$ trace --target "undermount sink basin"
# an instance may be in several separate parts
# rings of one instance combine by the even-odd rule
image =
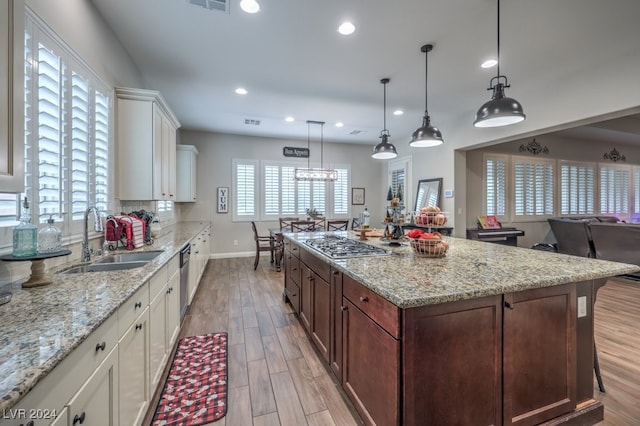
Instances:
[[[110,255],[96,261],[95,264],[106,264],[128,262],[145,261],[149,261],[160,255],[164,251],[146,251],[142,252],[122,253],[114,254]]]
[[[97,263],[69,268],[60,273],[65,274],[94,272],[110,271],[123,270],[137,268],[141,267],[145,265],[150,261],[146,260],[144,261],[140,260],[139,261],[135,261],[115,263]]]

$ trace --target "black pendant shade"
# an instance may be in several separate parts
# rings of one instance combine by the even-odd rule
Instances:
[[[429,44],[421,46],[421,52],[425,53],[425,111],[423,119],[422,126],[414,131],[409,145],[413,147],[431,147],[439,145],[443,143],[442,135],[439,129],[431,125],[431,121],[428,112],[428,106],[427,102],[428,96],[428,53],[433,49],[433,45]]]
[[[383,110],[383,117],[384,122],[383,129],[380,134],[381,142],[375,146],[371,156],[375,159],[391,159],[397,157],[397,152],[395,146],[388,141],[390,137],[389,131],[386,128],[386,84],[391,80],[388,78],[384,78],[379,81],[383,84],[384,91]]]
[[[497,25],[498,29],[497,56],[497,75],[491,79],[489,90],[493,91],[492,99],[482,105],[476,113],[476,117],[474,123],[474,127],[498,127],[517,123],[526,119],[522,106],[517,100],[504,96],[504,89],[510,87],[506,76],[500,75],[500,0],[497,0]]]

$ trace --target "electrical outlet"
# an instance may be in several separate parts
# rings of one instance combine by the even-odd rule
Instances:
[[[587,297],[585,296],[581,296],[579,297],[578,298],[578,312],[577,317],[579,318],[586,317],[587,315]]]
[[[239,245],[238,244],[238,240],[233,240],[234,247],[235,246]]]

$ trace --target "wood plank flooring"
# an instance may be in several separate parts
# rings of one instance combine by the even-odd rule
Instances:
[[[595,307],[595,336],[601,372],[606,392],[601,394],[594,384],[594,398],[603,402],[605,409],[604,421],[598,425],[625,426],[640,425],[640,282],[620,280],[610,280],[598,291]]]
[[[253,258],[212,259],[208,264],[193,302],[186,314],[180,337],[226,330],[228,334],[229,364],[228,413],[223,419],[211,424],[216,426],[327,425],[359,425],[361,421],[334,378],[318,355],[289,305],[282,301],[283,272],[277,273],[266,257],[262,259],[257,271],[253,271]],[[599,393],[594,379],[594,397],[605,404],[605,419],[599,426],[628,426],[640,424],[640,282],[610,280],[598,293],[595,311],[596,341],[606,393]],[[157,405],[157,394],[150,406],[150,415]]]
[[[284,303],[282,297],[284,272],[276,272],[264,256],[257,270],[253,271],[253,258],[210,259],[191,306],[186,313],[180,337],[222,331],[228,331],[228,410],[226,416],[210,425],[220,426],[323,425],[358,425],[362,424],[354,409],[312,345],[289,304]],[[149,411],[154,411],[159,395],[156,395]]]

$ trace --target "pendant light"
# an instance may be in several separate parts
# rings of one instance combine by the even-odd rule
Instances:
[[[425,53],[425,111],[423,119],[422,126],[415,130],[410,141],[409,145],[413,147],[431,147],[439,145],[443,143],[442,135],[439,129],[431,125],[427,104],[427,96],[428,92],[427,88],[428,78],[428,53],[433,49],[433,45],[429,44],[421,46],[421,52]]]
[[[325,122],[317,121],[307,120],[308,130],[308,146],[307,148],[310,154],[310,131],[311,124],[315,124],[320,125],[320,168],[310,168],[310,155],[307,157],[308,163],[307,168],[296,168],[294,172],[294,179],[297,181],[333,181],[337,180],[337,171],[333,169],[324,169],[323,164],[323,129]]]
[[[372,158],[377,159],[391,159],[397,157],[396,147],[388,141],[390,136],[389,132],[386,128],[386,85],[391,80],[388,78],[384,78],[379,81],[383,84],[383,129],[380,134],[381,142],[376,145],[372,153]]]
[[[493,90],[492,99],[481,106],[476,113],[476,118],[473,124],[476,127],[495,127],[504,126],[517,123],[526,119],[522,106],[517,100],[504,96],[504,89],[510,87],[506,76],[500,74],[500,0],[497,0],[497,75],[490,80],[490,86],[487,90]]]

